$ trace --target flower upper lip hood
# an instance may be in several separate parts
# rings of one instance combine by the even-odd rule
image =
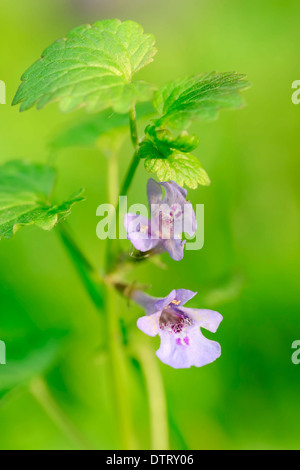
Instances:
[[[156,336],[158,333],[162,341],[160,347],[156,353],[159,359],[164,363],[169,365],[174,368],[188,368],[192,366],[200,367],[210,363],[217,359],[221,354],[221,348],[218,342],[209,340],[203,336],[200,328],[204,328],[214,333],[217,331],[219,325],[223,318],[219,313],[211,310],[190,308],[182,307],[186,302],[194,297],[197,293],[184,289],[174,290],[165,298],[154,298],[140,291],[135,291],[132,297],[134,301],[145,308],[146,312],[146,316],[139,318],[137,322],[138,328],[146,334],[150,336]]]
[[[128,234],[128,238],[132,243],[136,249],[142,252],[153,250],[153,252],[160,252],[167,251],[174,260],[178,261],[183,258],[183,250],[185,241],[182,241],[182,236],[183,230],[192,237],[195,233],[197,228],[195,213],[190,202],[186,198],[188,192],[173,181],[158,183],[150,177],[147,186],[147,190],[149,205],[151,209],[151,221],[145,217],[140,215],[129,213],[125,215],[124,225]],[[163,198],[162,189],[166,192]]]

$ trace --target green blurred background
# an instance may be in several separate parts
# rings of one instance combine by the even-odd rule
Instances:
[[[43,49],[76,25],[112,17],[135,20],[156,37],[159,51],[154,62],[140,73],[139,77],[161,84],[176,77],[212,70],[246,72],[253,86],[245,95],[248,105],[242,110],[222,113],[217,122],[196,124],[193,130],[200,136],[200,145],[196,152],[212,181],[211,187],[188,192],[192,203],[205,203],[205,247],[199,252],[188,252],[181,263],[174,262],[166,254],[162,257],[169,270],[161,270],[153,265],[141,265],[130,277],[151,285],[150,294],[163,297],[174,288],[187,288],[200,292],[190,305],[217,309],[225,318],[216,335],[208,335],[222,344],[222,357],[214,363],[201,369],[175,370],[159,363],[165,385],[170,425],[171,449],[248,449],[299,448],[299,403],[300,367],[291,363],[291,343],[300,337],[299,304],[299,133],[300,107],[291,103],[291,83],[299,78],[300,1],[176,0],[93,0],[23,0],[18,3],[2,0],[0,20],[1,49],[0,78],[6,82],[8,104],[0,106],[0,162],[21,158],[44,162],[54,158],[59,171],[56,197],[65,197],[84,185],[88,200],[75,207],[69,221],[78,241],[92,260],[99,266],[103,263],[105,243],[96,238],[96,207],[106,201],[106,159],[94,149],[74,148],[50,155],[46,145],[62,125],[83,117],[83,111],[61,116],[55,103],[40,112],[33,110],[22,114],[9,106],[24,70],[39,57]],[[66,414],[94,448],[115,449],[120,447],[117,430],[119,422],[109,384],[109,373],[101,346],[104,334],[104,317],[99,316],[81,284],[77,274],[55,230],[49,233],[29,227],[19,232],[14,239],[0,243],[0,338],[7,343],[7,366],[0,366],[0,449],[71,449],[79,447],[37,400],[33,379],[43,371],[51,392]],[[149,413],[139,367],[134,365],[129,383],[139,448],[149,448]],[[160,340],[147,337],[135,329],[134,322],[141,310],[116,297],[117,306],[126,324],[131,325],[132,341],[143,340],[156,350]],[[141,166],[129,197],[129,203],[146,201],[145,187],[148,176]],[[120,171],[122,176],[129,162],[131,149],[128,137],[121,152]]]

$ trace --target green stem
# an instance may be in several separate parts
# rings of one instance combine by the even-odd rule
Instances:
[[[67,228],[65,223],[58,224],[58,228],[60,236],[69,254],[86,289],[91,298],[98,310],[103,311],[105,306],[104,303],[103,281],[97,271],[92,265],[83,253]]]
[[[63,432],[76,447],[82,450],[91,450],[91,446],[69,418],[64,411],[59,405],[51,393],[45,381],[41,378],[35,378],[30,384],[30,390],[32,394],[58,428]]]
[[[110,203],[116,206],[118,202],[119,178],[118,152],[113,150],[111,150],[113,151],[109,152],[108,159],[108,194]]]
[[[120,195],[122,196],[126,196],[128,192],[132,182],[137,169],[140,161],[140,159],[137,152],[135,152],[133,156],[122,187],[121,190]]]
[[[139,141],[137,128],[136,115],[136,111],[134,106],[129,113],[130,132],[131,136],[131,140],[135,151],[124,181],[121,190],[120,195],[123,196],[127,195],[129,189],[136,171],[140,160],[137,150],[139,145]]]
[[[133,143],[134,148],[137,148],[139,144],[139,140],[138,135],[136,117],[136,110],[134,106],[129,112],[130,133],[131,135],[132,145]]]
[[[108,340],[117,413],[119,418],[122,437],[122,444],[125,449],[136,449],[136,442],[132,428],[131,415],[129,405],[129,396],[127,388],[128,377],[127,370],[128,366],[122,342],[119,317],[115,303],[115,293],[107,278],[105,286],[106,292],[107,332]],[[159,370],[151,352],[142,346],[138,352],[141,359],[143,371],[147,385],[150,406],[152,429],[152,449],[168,448],[168,424],[164,389]],[[69,252],[86,288],[97,308],[103,310],[103,281],[97,272],[86,258],[67,230],[60,226],[60,233],[62,240]],[[137,152],[138,142],[135,108],[129,114],[131,137],[134,146],[136,150],[129,168],[121,190],[121,195],[126,195],[129,189],[138,166],[139,160]],[[114,204],[118,196],[117,191],[118,185],[117,180],[118,166],[116,156],[109,158],[108,175],[108,195],[110,204]],[[107,272],[111,271],[113,257],[112,244],[109,238],[107,246]],[[118,225],[120,207],[118,203],[117,210],[117,223]]]
[[[68,231],[61,224],[60,229],[60,235],[74,263],[86,289],[98,310],[102,312],[106,309],[107,329],[107,340],[110,353],[111,368],[113,381],[114,399],[117,411],[117,417],[120,423],[120,428],[122,436],[122,444],[125,449],[134,449],[136,445],[130,419],[130,413],[128,403],[128,395],[126,392],[126,369],[125,354],[122,348],[120,327],[115,302],[113,287],[108,284],[105,285],[104,282],[83,254],[78,246]],[[103,299],[106,298],[106,303]]]
[[[131,140],[134,147],[135,151],[128,169],[123,183],[120,192],[120,196],[126,196],[128,192],[132,182],[140,161],[138,154],[139,139],[138,136],[135,106],[129,111],[129,119]],[[117,240],[108,239],[107,253],[106,260],[106,267],[108,273],[113,271],[115,267],[115,262],[114,255],[117,250]],[[120,202],[118,198],[116,212],[116,218],[115,225],[117,237],[118,238],[119,228]],[[113,185],[113,172],[108,171],[110,175],[111,173],[112,181],[109,180],[109,186]],[[115,201],[117,198],[113,198]]]
[[[122,340],[119,321],[117,313],[115,292],[111,286],[107,286],[107,313],[108,333],[113,383],[114,397],[116,404],[117,416],[123,449],[128,450],[137,449],[137,444],[132,427],[130,407],[129,404],[127,364],[126,363],[125,353],[122,344]]]
[[[162,377],[155,357],[152,350],[145,344],[141,344],[136,348],[139,361],[141,365],[147,389],[149,402],[151,426],[151,450],[169,450],[169,445],[168,418],[166,399]]]
[[[126,372],[127,366],[125,353],[123,348],[118,309],[116,305],[116,297],[112,286],[108,284],[106,286],[107,312],[106,310],[108,340],[109,345],[112,370],[113,385],[118,419],[120,427],[123,449],[132,449],[136,448],[136,444],[131,422],[131,416],[127,386],[128,381]],[[109,203],[112,204],[118,199],[117,163],[116,158],[110,158],[108,162],[108,193]],[[110,263],[112,258],[112,240],[108,239],[107,248],[107,262]],[[111,266],[108,264],[107,272]]]

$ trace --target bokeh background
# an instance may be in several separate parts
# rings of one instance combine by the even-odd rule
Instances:
[[[99,267],[103,261],[105,244],[96,238],[96,207],[106,201],[106,160],[96,149],[74,148],[50,154],[48,141],[62,126],[82,117],[83,111],[61,116],[55,103],[40,112],[33,110],[21,114],[9,105],[17,88],[21,74],[40,54],[44,48],[76,25],[112,17],[136,20],[157,37],[158,53],[154,62],[140,73],[140,77],[161,84],[176,77],[213,70],[246,72],[253,87],[245,93],[248,105],[242,110],[222,113],[216,122],[196,124],[193,129],[200,137],[200,145],[196,152],[212,181],[211,187],[188,192],[192,203],[205,203],[205,246],[200,252],[188,252],[181,263],[174,262],[165,255],[163,259],[168,271],[153,265],[140,265],[130,277],[151,285],[150,294],[164,297],[172,288],[187,288],[200,292],[190,305],[217,309],[225,318],[214,338],[222,344],[222,356],[217,362],[201,369],[175,370],[159,363],[165,386],[170,426],[171,449],[278,449],[299,448],[299,403],[300,367],[291,363],[292,342],[300,338],[299,303],[299,137],[300,107],[291,103],[291,83],[299,78],[300,3],[296,0],[228,0],[126,0],[23,0],[18,3],[2,0],[0,20],[1,53],[0,79],[6,81],[8,105],[0,105],[0,162],[21,158],[44,162],[54,159],[60,173],[55,195],[64,197],[85,186],[87,201],[74,208],[69,224],[86,253]],[[120,447],[114,400],[108,385],[109,375],[101,343],[105,334],[105,317],[98,314],[86,293],[56,231],[48,233],[30,227],[20,231],[14,239],[0,242],[0,338],[7,343],[7,366],[0,366],[0,449],[69,449],[78,448],[55,416],[45,410],[37,398],[35,377],[43,374],[52,395],[93,448],[116,449]],[[129,385],[134,406],[137,447],[149,448],[149,411],[138,365],[134,365]],[[116,297],[116,306],[135,340],[149,341],[154,352],[159,340],[150,338],[135,330],[134,322],[141,310]],[[145,187],[148,176],[141,166],[129,197],[129,203],[146,201]],[[120,154],[120,171],[122,176],[130,158],[131,149],[128,137]]]

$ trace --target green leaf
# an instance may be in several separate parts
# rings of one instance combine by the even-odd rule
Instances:
[[[60,111],[67,112],[84,106],[88,112],[97,112],[110,107],[118,113],[126,113],[137,102],[151,99],[153,92],[153,85],[143,81],[132,81],[133,76],[142,68],[153,60],[156,50],[154,46],[155,40],[152,35],[144,34],[142,27],[133,21],[122,22],[116,19],[96,22],[92,25],[83,25],[72,30],[67,36],[55,42],[43,52],[42,57],[27,70],[22,77],[22,82],[13,101],[13,105],[21,103],[20,111],[25,111],[36,104],[38,110],[53,101],[59,101]]]
[[[205,186],[209,185],[210,183],[209,177],[196,157],[190,154],[186,154],[174,151],[173,153],[166,158],[155,158],[151,155],[145,158],[145,169],[151,173],[156,173],[159,180],[162,181],[167,181],[172,180],[181,186],[186,186],[193,189],[197,188],[198,184]]]
[[[172,149],[178,150],[178,151],[186,153],[193,151],[199,144],[199,138],[195,135],[189,135],[187,131],[183,131],[175,138],[168,129],[162,128],[157,128],[154,126],[149,125],[145,130],[146,136],[153,142],[155,146],[165,154],[172,153]]]
[[[199,185],[209,185],[210,181],[205,171],[202,167],[198,159],[189,153],[197,147],[199,143],[199,139],[195,136],[191,136],[185,131],[181,132],[176,138],[171,134],[169,130],[161,128],[156,128],[150,125],[145,130],[146,137],[140,144],[138,152],[138,156],[144,160],[145,168],[148,172],[156,173],[160,181],[165,181],[172,180],[183,186],[187,186],[194,189]]]
[[[175,138],[172,135],[166,128],[161,130],[156,130],[156,142],[167,147],[175,149],[180,151],[186,153],[190,152],[197,148],[199,144],[199,138],[195,135],[191,136],[185,131],[181,132],[180,135]]]
[[[11,238],[21,226],[30,225],[36,225],[44,230],[50,230],[63,218],[69,215],[73,204],[84,199],[80,193],[59,205],[53,205],[48,201],[53,190],[56,176],[54,168],[50,166],[21,161],[13,161],[5,164],[0,167],[0,238]]]
[[[138,150],[138,154],[139,158],[144,159],[157,159],[168,158],[163,154],[158,150],[158,149],[152,142],[148,140],[145,140],[141,142]]]
[[[28,336],[22,341],[16,341],[12,343],[7,343],[7,364],[1,366],[0,375],[0,397],[14,388],[27,382],[32,378],[45,372],[53,363],[58,358],[61,347],[61,341],[56,338],[43,337],[42,333],[40,332],[39,337],[34,335]]]
[[[121,114],[115,113],[111,110],[105,110],[79,122],[77,121],[66,130],[64,130],[55,136],[50,143],[50,147],[53,151],[75,146],[82,146],[93,147],[97,144],[98,138],[113,130],[117,130],[128,129],[129,118],[127,114]],[[136,111],[138,120],[147,116],[151,116],[154,112],[152,103],[147,102],[137,105]]]
[[[156,127],[163,126],[169,126],[173,128],[180,129],[186,128],[196,119],[209,120],[216,119],[218,115],[218,111],[222,109],[235,109],[244,106],[244,101],[239,92],[251,85],[245,80],[245,76],[234,72],[222,73],[211,72],[211,73],[186,78],[170,82],[159,89],[156,93],[154,99],[154,105],[161,117],[156,122]]]
[[[1,304],[6,313],[1,316],[0,329],[0,339],[4,341],[6,346],[6,365],[0,365],[0,398],[17,386],[24,384],[37,375],[44,374],[53,364],[59,357],[66,345],[68,330],[63,327],[59,328],[42,328],[37,325],[37,320],[30,317],[33,309],[29,306],[25,306],[22,296],[17,290],[12,288],[8,289],[7,286],[0,286],[0,292]]]

